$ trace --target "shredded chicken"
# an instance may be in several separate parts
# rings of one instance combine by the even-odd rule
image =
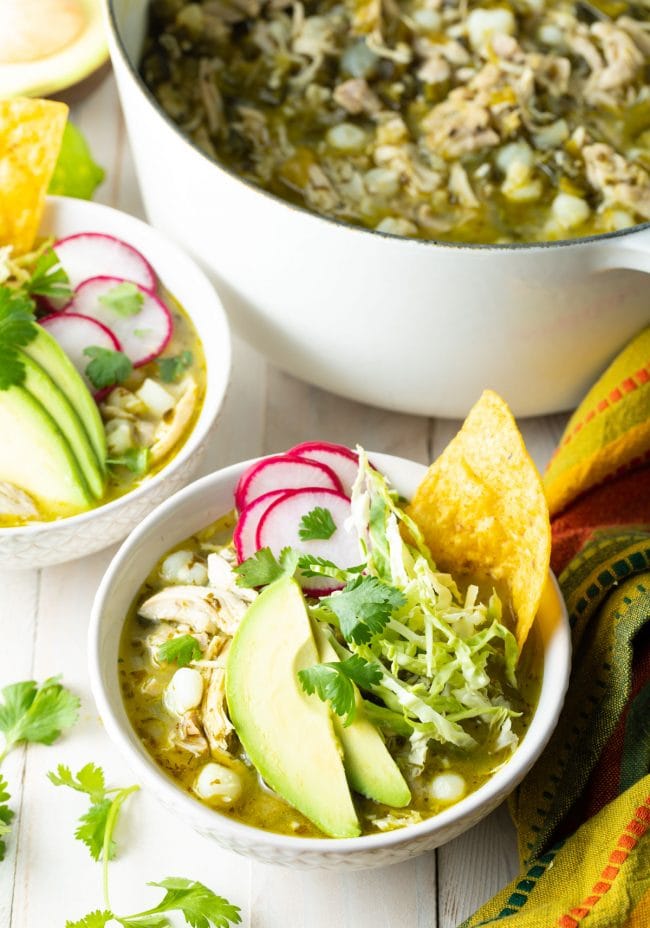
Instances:
[[[214,666],[211,670],[201,709],[204,729],[212,751],[228,751],[230,736],[233,730],[232,724],[227,714],[225,687],[225,670],[227,657],[230,646],[230,641],[226,641],[221,649]]]
[[[18,517],[27,519],[36,517],[38,514],[38,510],[31,496],[21,489],[13,484],[5,481],[0,481],[0,516],[5,516]]]
[[[585,146],[583,153],[587,176],[592,186],[603,194],[604,203],[627,208],[650,221],[650,176],[647,171],[629,162],[607,145],[600,143]]]

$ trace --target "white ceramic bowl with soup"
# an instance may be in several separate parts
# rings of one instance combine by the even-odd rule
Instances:
[[[615,233],[535,245],[453,245],[396,236],[359,228],[316,215],[279,198],[242,179],[197,148],[165,114],[141,79],[138,68],[146,26],[147,0],[111,0],[108,4],[109,44],[149,221],[184,245],[210,270],[236,329],[276,365],[319,386],[357,400],[411,413],[460,417],[486,385],[503,394],[517,416],[543,414],[571,408],[623,344],[649,320],[650,229],[646,223]]]
[[[133,245],[153,265],[165,290],[176,299],[190,319],[203,346],[206,376],[205,393],[201,410],[187,438],[161,469],[121,496],[80,514],[61,519],[0,528],[0,568],[39,568],[86,556],[121,540],[157,505],[187,483],[200,464],[208,436],[222,407],[230,374],[231,344],[227,318],[212,284],[192,260],[162,234],[136,218],[106,206],[70,198],[50,197],[39,234],[58,238],[89,231],[112,235]]]
[[[172,812],[223,847],[264,862],[299,868],[364,869],[399,862],[445,843],[471,827],[495,809],[526,775],[550,738],[562,708],[570,670],[570,634],[565,606],[554,577],[550,576],[536,621],[536,632],[543,648],[543,676],[537,705],[523,740],[509,760],[484,784],[451,807],[422,822],[388,832],[344,839],[300,837],[269,832],[243,823],[201,803],[161,769],[140,740],[127,715],[121,689],[118,662],[123,629],[136,595],[159,559],[184,540],[231,511],[236,483],[251,462],[244,462],[219,471],[198,480],[161,505],[128,538],[108,568],[95,598],[89,632],[89,667],[93,693],[106,730],[140,782]],[[405,498],[413,493],[426,472],[422,465],[397,457],[369,452],[373,462]]]

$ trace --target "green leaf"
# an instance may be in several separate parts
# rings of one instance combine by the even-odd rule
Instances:
[[[125,317],[129,317],[137,314],[142,308],[144,301],[144,297],[141,291],[135,283],[124,281],[110,289],[99,297],[99,302],[120,316]]]
[[[121,383],[129,377],[133,369],[130,359],[122,352],[95,346],[86,347],[83,353],[92,359],[86,367],[86,373],[95,389],[99,389]]]
[[[346,640],[359,644],[367,642],[376,634],[382,631],[388,622],[394,610],[405,604],[405,598],[399,590],[382,582],[375,577],[361,576],[348,583],[342,591],[321,599],[320,604],[330,609],[338,618],[341,631]]]
[[[104,170],[95,163],[85,139],[83,135],[75,125],[69,121],[66,125],[58,158],[48,191],[52,195],[68,196],[87,200],[91,199],[96,189],[103,180],[105,175]]]
[[[13,386],[21,386],[25,378],[25,367],[16,350],[0,343],[0,390],[6,390]]]
[[[356,694],[353,682],[367,690],[381,681],[382,669],[375,663],[369,663],[357,654],[344,661],[318,664],[297,673],[304,690],[310,694],[316,693],[321,700],[330,702],[333,709],[339,716],[344,717],[346,726],[352,722],[356,713]]]
[[[49,678],[39,687],[35,681],[26,681],[5,687],[2,691],[3,702],[0,706],[0,730],[4,733],[6,741],[6,749],[22,741],[52,744],[64,730],[72,726],[77,720],[80,700],[58,682],[60,678]]]
[[[294,574],[298,560],[298,553],[288,547],[282,550],[277,561],[270,548],[266,547],[259,550],[250,558],[244,561],[234,569],[238,576],[237,582],[239,586],[253,588],[267,585],[287,574]]]
[[[96,909],[80,920],[74,921],[66,921],[66,928],[105,928],[108,922],[114,918],[113,913],[107,910],[101,911]]]
[[[113,458],[108,458],[106,462],[109,466],[115,467],[120,466],[126,467],[130,472],[137,476],[143,476],[147,471],[149,466],[150,452],[149,448],[130,448],[120,456]]]
[[[51,771],[48,773],[48,777],[55,786],[66,786],[80,792],[87,793],[95,804],[105,798],[106,790],[104,773],[102,769],[91,762],[82,767],[75,777],[71,772],[70,768],[62,764],[58,765],[56,773]]]
[[[79,819],[80,824],[75,832],[75,837],[87,846],[93,859],[97,860],[101,859],[109,812],[112,804],[112,799],[106,798],[92,804],[88,810]],[[115,858],[116,845],[112,839],[109,843],[109,859]]]
[[[33,300],[22,291],[0,286],[0,390],[5,390],[13,386],[20,386],[25,380],[25,369],[16,348],[29,344],[36,336],[38,331],[35,321]]]
[[[180,377],[193,363],[193,357],[192,352],[188,350],[184,350],[179,355],[175,356],[159,358],[157,364],[161,379],[167,383],[176,382]]]
[[[158,660],[170,663],[176,663],[179,667],[183,667],[187,665],[192,661],[200,659],[202,652],[198,642],[194,636],[186,634],[166,641],[162,644],[158,650],[157,655]]]
[[[298,560],[298,567],[302,575],[306,577],[327,576],[345,583],[353,579],[355,575],[361,573],[365,568],[365,564],[342,569],[329,560],[324,558],[311,555],[301,555]]]
[[[336,531],[336,527],[330,510],[322,507],[315,507],[312,511],[303,516],[300,523],[299,532],[299,536],[303,541],[312,540],[328,540]]]
[[[139,919],[145,919],[163,912],[176,911],[181,912],[186,922],[194,928],[227,928],[232,924],[239,924],[241,920],[239,908],[213,892],[200,882],[177,877],[165,879],[158,883],[154,882],[147,884],[165,889],[166,893],[159,905],[136,916],[130,916],[126,919],[120,919],[123,925],[134,926],[138,924],[150,926],[155,923]]]
[[[58,256],[51,247],[38,257],[31,277],[27,285],[28,293],[60,299],[69,299],[72,295],[69,279],[67,274],[61,265]]]
[[[7,781],[0,775],[0,862],[4,859],[6,852],[6,843],[3,838],[12,831],[10,824],[14,816],[14,812],[9,807],[7,803],[10,798]]]

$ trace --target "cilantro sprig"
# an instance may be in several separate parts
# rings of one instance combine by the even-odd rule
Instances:
[[[399,590],[371,576],[359,576],[346,584],[343,590],[321,599],[320,603],[336,615],[341,632],[346,640],[359,644],[365,643],[383,630],[389,621],[393,612],[405,604],[405,598]]]
[[[112,467],[125,467],[136,476],[141,476],[147,472],[151,453],[149,448],[130,448],[122,454],[114,457],[107,458],[106,463]]]
[[[222,928],[241,923],[239,909],[201,883],[180,877],[171,877],[147,884],[165,890],[162,900],[155,906],[133,914],[124,916],[115,914],[111,906],[109,895],[109,862],[116,854],[114,835],[121,809],[128,797],[138,790],[138,786],[107,788],[104,770],[90,762],[73,775],[69,767],[61,765],[47,775],[55,786],[64,786],[87,795],[92,803],[88,812],[81,816],[75,837],[87,845],[93,858],[102,861],[104,908],[94,910],[78,921],[66,921],[66,928],[103,928],[111,922],[116,922],[126,928],[172,928],[166,913],[178,912],[192,928]]]
[[[95,389],[100,389],[122,383],[129,377],[133,370],[132,362],[123,352],[96,346],[85,347],[83,354],[91,359],[86,367],[85,372]]]
[[[267,585],[287,574],[292,575],[295,571],[298,561],[298,553],[293,549],[288,547],[283,549],[277,560],[268,546],[260,549],[251,557],[233,569],[238,574],[237,583],[241,587],[254,588]]]
[[[23,743],[38,743],[50,745],[67,729],[77,721],[80,700],[64,687],[56,677],[47,679],[40,687],[35,681],[24,681],[4,687],[1,692],[3,701],[0,705],[0,731],[4,736],[4,747],[0,754],[0,764],[16,745]],[[10,795],[7,780],[0,775],[0,862],[4,859],[6,848],[5,838],[9,834],[14,814],[9,805]]]
[[[73,296],[68,275],[62,266],[56,253],[53,249],[49,248],[38,257],[31,276],[26,285],[29,294],[64,300],[68,300]]]
[[[344,725],[348,726],[354,719],[356,714],[356,695],[355,684],[367,689],[379,683],[382,677],[382,671],[378,664],[369,662],[358,655],[354,655],[343,661],[319,664],[299,671],[298,676],[304,690],[309,694],[315,693],[321,700],[329,702],[336,714],[344,718]]]
[[[187,350],[183,350],[179,355],[159,358],[156,362],[161,379],[166,383],[172,383],[178,381],[181,376],[193,364],[193,355],[191,351]]]
[[[312,510],[303,516],[301,520],[298,533],[301,540],[305,541],[310,540],[328,540],[336,531],[336,525],[329,509],[322,507],[316,507]]]
[[[125,281],[116,285],[108,290],[99,297],[99,302],[107,308],[116,314],[123,317],[129,317],[135,315],[140,312],[144,303],[144,298],[143,294],[136,284],[132,282]]]
[[[195,637],[189,634],[185,634],[168,640],[159,647],[157,654],[157,659],[162,662],[172,663],[176,663],[179,668],[187,666],[191,662],[200,658],[202,654],[201,648]]]
[[[0,285],[0,390],[6,390],[13,386],[21,386],[25,379],[25,367],[20,355],[19,349],[27,345],[36,337],[38,330],[36,326],[34,301],[23,291]]]

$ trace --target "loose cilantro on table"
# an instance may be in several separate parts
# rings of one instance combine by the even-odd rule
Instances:
[[[287,574],[294,574],[298,561],[298,552],[288,547],[282,550],[277,561],[270,548],[266,547],[260,549],[251,557],[244,561],[234,569],[238,576],[237,582],[239,586],[253,588],[267,585]]]
[[[336,531],[336,525],[331,514],[330,510],[323,507],[315,507],[312,511],[303,516],[300,523],[299,532],[299,536],[303,541],[312,540],[328,540]]]
[[[130,448],[121,455],[109,458],[105,461],[109,466],[114,467],[120,466],[125,467],[132,473],[137,476],[141,476],[147,472],[149,465],[150,453],[150,449],[146,448]]]
[[[0,705],[0,731],[4,734],[5,743],[0,755],[0,764],[16,744],[27,742],[50,745],[68,728],[77,721],[80,700],[61,685],[58,678],[49,678],[40,686],[34,681],[24,681],[4,687],[1,692],[3,701]],[[10,798],[7,781],[0,775],[0,862],[4,859],[6,848],[4,839],[11,829],[10,823],[15,815],[7,803]]]
[[[17,349],[28,345],[36,336],[38,331],[36,326],[33,300],[23,291],[0,285],[0,390],[6,390],[13,386],[21,386],[25,378],[25,368]]]
[[[143,294],[136,284],[131,282],[125,281],[114,286],[99,297],[99,302],[115,313],[123,317],[127,317],[135,315],[141,310],[144,303],[144,298]]]
[[[400,591],[372,576],[359,576],[347,583],[342,591],[321,599],[320,604],[327,607],[337,616],[341,632],[346,640],[359,644],[367,642],[376,634],[382,631],[390,619],[393,611],[405,604],[406,600]]]
[[[172,383],[178,380],[184,371],[190,368],[193,362],[193,357],[192,352],[188,350],[183,350],[179,355],[158,359],[157,364],[161,379],[167,383]]]
[[[58,257],[53,249],[49,248],[38,257],[30,279],[26,285],[26,287],[30,294],[65,300],[71,299],[72,291],[67,273],[61,265]]]
[[[358,655],[354,655],[344,661],[318,664],[297,673],[304,690],[309,694],[316,693],[321,700],[329,701],[336,714],[345,718],[344,725],[348,725],[353,721],[356,714],[356,692],[353,683],[368,689],[379,683],[382,677],[382,669],[375,663],[370,663]]]
[[[97,346],[90,346],[85,348],[83,353],[91,359],[86,368],[86,373],[95,389],[100,389],[122,383],[129,377],[133,369],[132,361],[122,352]]]
[[[186,634],[171,639],[163,643],[158,650],[157,655],[157,660],[171,663],[175,663],[180,667],[186,666],[191,662],[200,658],[202,653],[199,643],[194,636]]]
[[[61,765],[47,775],[54,785],[68,787],[89,796],[91,803],[90,809],[81,818],[75,836],[87,845],[93,858],[102,861],[104,908],[92,911],[80,920],[66,922],[66,928],[103,928],[111,922],[117,922],[125,928],[171,928],[171,923],[165,913],[178,912],[192,928],[226,928],[241,921],[239,908],[213,892],[202,883],[179,877],[171,877],[148,884],[165,890],[165,895],[156,906],[131,915],[121,916],[114,913],[111,907],[108,890],[109,862],[115,856],[116,846],[113,837],[122,805],[130,795],[139,789],[138,785],[122,788],[106,788],[104,771],[90,762],[73,775],[69,767]]]

